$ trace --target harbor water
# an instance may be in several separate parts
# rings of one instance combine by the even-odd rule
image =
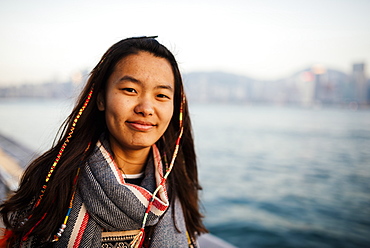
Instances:
[[[199,174],[203,189],[201,193],[205,222],[211,233],[239,247],[251,247],[255,248],[270,247],[316,247],[320,248],[339,247],[370,247],[370,110],[351,110],[331,107],[309,108],[266,106],[250,106],[211,104],[190,104],[199,168]],[[0,99],[0,133],[16,140],[40,153],[51,146],[60,125],[73,106],[73,100],[17,99]]]

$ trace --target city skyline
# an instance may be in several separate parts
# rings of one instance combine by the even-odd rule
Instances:
[[[16,0],[0,2],[0,76],[0,85],[6,85],[26,83],[41,83],[52,80],[65,81],[75,73],[82,70],[91,70],[109,46],[121,39],[132,36],[159,35],[158,40],[168,47],[176,56],[181,70],[185,73],[196,71],[222,71],[239,74],[261,80],[269,80],[278,79],[315,64],[319,64],[349,73],[352,71],[351,64],[358,63],[370,64],[370,17],[368,13],[370,9],[370,2],[362,0],[353,1],[347,0],[338,1],[330,0],[297,1],[289,0],[275,1],[271,0],[251,1],[232,0],[203,1],[190,0],[185,3],[162,0],[154,3],[146,0],[132,2],[115,0],[103,1],[73,1],[53,2],[42,0],[28,1]]]
[[[335,105],[347,108],[356,109],[359,107],[370,107],[370,79],[366,77],[365,72],[366,64],[352,64],[352,73],[348,74],[344,72],[316,65],[304,69],[296,72],[288,77],[277,80],[261,81],[241,75],[222,72],[221,71],[207,72],[203,71],[187,73],[183,75],[184,86],[190,103],[230,103],[245,104],[256,103],[280,105],[298,105],[306,107],[312,107],[324,105]],[[25,97],[38,98],[74,98],[87,79],[87,71],[81,73],[72,80],[65,82],[55,82],[51,81],[43,84],[34,84],[5,87],[0,87],[0,99]]]

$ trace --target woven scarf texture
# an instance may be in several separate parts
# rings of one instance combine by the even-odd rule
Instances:
[[[71,247],[81,247],[85,248],[94,247],[101,247],[101,237],[102,231],[118,231],[135,230],[140,229],[143,220],[144,214],[154,191],[161,181],[163,174],[162,164],[159,152],[157,147],[153,145],[152,150],[153,154],[146,166],[145,172],[145,176],[140,186],[125,183],[122,174],[112,158],[108,141],[105,139],[96,144],[93,153],[86,163],[79,178],[78,186],[71,214],[68,221],[66,229],[59,241],[50,244],[46,247],[56,247],[60,248]],[[150,248],[181,247],[188,247],[188,243],[186,235],[186,228],[182,209],[179,200],[175,200],[171,206],[167,194],[167,190],[164,188],[157,193],[154,203],[148,216],[147,225],[156,225],[151,238]],[[22,245],[22,247],[39,247],[32,237],[27,243]],[[176,228],[181,231],[179,233]]]

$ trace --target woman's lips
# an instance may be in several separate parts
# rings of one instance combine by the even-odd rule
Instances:
[[[128,126],[135,130],[142,131],[148,131],[152,129],[155,125],[151,123],[147,122],[137,121],[127,121]]]

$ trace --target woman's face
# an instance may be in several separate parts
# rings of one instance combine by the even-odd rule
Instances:
[[[148,149],[163,135],[169,124],[173,114],[174,89],[175,91],[174,77],[170,63],[166,59],[157,57],[147,52],[139,52],[138,54],[130,55],[124,58],[117,63],[113,72],[108,81],[105,96],[99,95],[98,102],[98,109],[105,112],[106,123],[110,134],[110,140],[112,149],[133,150]]]

